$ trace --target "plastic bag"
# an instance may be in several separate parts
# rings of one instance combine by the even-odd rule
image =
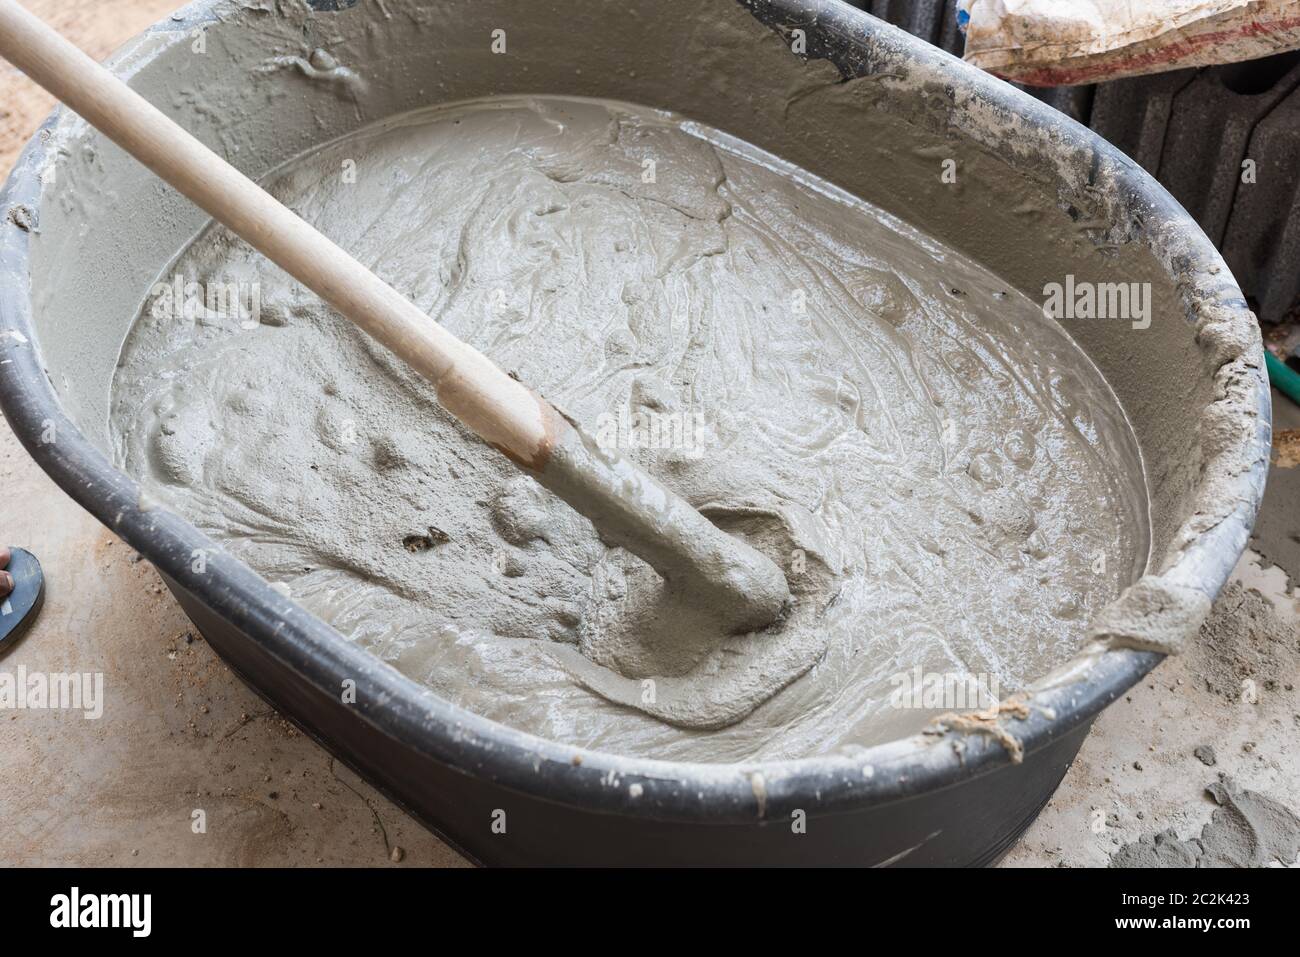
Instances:
[[[1300,47],[1300,0],[961,0],[958,17],[966,26],[965,60],[1007,79],[1031,85],[1074,85],[1181,68],[1252,59]]]

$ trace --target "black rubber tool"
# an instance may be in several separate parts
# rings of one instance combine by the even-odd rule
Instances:
[[[44,600],[44,576],[37,558],[26,550],[14,547],[10,549],[11,557],[6,569],[14,579],[14,589],[0,601],[0,655],[4,654],[17,643],[30,627],[38,615]]]

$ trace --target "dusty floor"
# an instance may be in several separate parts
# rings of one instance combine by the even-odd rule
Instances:
[[[65,711],[0,711],[0,820],[0,864],[218,864],[455,865],[463,860],[275,714],[234,678],[196,634],[151,567],[80,509],[40,471],[0,421],[0,539],[35,550],[47,576],[47,603],[33,631],[3,662],[4,670],[104,672],[106,705],[100,721]],[[1120,844],[1170,826],[1184,836],[1197,832],[1214,808],[1202,789],[1220,773],[1293,806],[1300,777],[1300,674],[1284,675],[1251,706],[1206,689],[1194,657],[1166,661],[1143,683],[1102,715],[1054,799],[1005,862],[1008,866],[1103,865]],[[173,0],[23,0],[98,57],[177,6]],[[6,65],[0,65],[0,171],[7,171],[22,144],[49,109],[51,101]],[[1261,589],[1300,631],[1300,602],[1278,569],[1262,569],[1248,557],[1238,566],[1238,577]],[[1300,410],[1278,398],[1277,429],[1300,427]],[[1300,505],[1277,497],[1268,508],[1280,517]],[[1192,749],[1211,744],[1216,763],[1209,767]],[[206,831],[195,834],[194,811],[205,811]]]

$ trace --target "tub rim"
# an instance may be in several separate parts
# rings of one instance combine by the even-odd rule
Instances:
[[[325,695],[347,675],[367,690],[351,707],[383,735],[453,768],[544,799],[596,811],[671,820],[733,824],[780,817],[802,808],[812,813],[838,813],[934,792],[1017,763],[1017,758],[991,735],[929,732],[846,753],[788,760],[709,764],[636,758],[564,745],[503,725],[445,701],[363,650],[271,588],[270,584],[178,515],[152,505],[133,479],[115,468],[67,417],[43,367],[29,293],[31,228],[39,229],[41,174],[48,156],[44,141],[65,116],[60,105],[28,142],[0,194],[0,405],[22,445],[67,494],[155,565],[166,576]],[[1257,326],[1223,260],[1204,234],[1167,192],[1116,148],[1049,106],[856,8],[821,0],[736,0],[761,22],[808,21],[841,41],[853,34],[873,34],[934,78],[959,69],[968,92],[1013,113],[1029,127],[1059,135],[1059,158],[1100,158],[1113,166],[1118,185],[1142,203],[1144,239],[1156,243],[1158,230],[1179,238],[1178,267],[1168,266],[1171,279],[1182,284],[1188,315],[1228,304],[1234,332],[1255,333],[1252,389],[1258,428],[1225,450],[1249,464],[1233,478],[1234,510],[1190,540],[1169,565],[1212,600],[1224,583],[1245,546],[1262,497],[1271,440],[1271,405]],[[1151,670],[1163,657],[1154,651],[1099,649],[1065,680],[1033,692],[1029,717],[1000,720],[1028,755],[1087,722]],[[168,33],[172,42],[185,42],[184,23],[208,18],[232,0],[198,0],[141,34]],[[128,42],[107,64],[124,78],[138,48]],[[25,228],[11,213],[18,206],[38,214]],[[196,573],[192,559],[198,549],[210,554],[205,571]],[[46,444],[41,435],[51,422],[59,439]],[[834,50],[820,52],[844,71]]]

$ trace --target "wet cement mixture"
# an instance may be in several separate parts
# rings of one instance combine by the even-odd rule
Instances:
[[[788,620],[760,634],[729,636],[689,627],[690,609],[652,609],[658,577],[452,420],[415,375],[226,230],[211,228],[186,249],[145,300],[114,377],[111,422],[116,459],[146,487],[345,635],[448,699],[488,717],[568,744],[667,759],[717,761],[798,757],[887,740],[921,728],[934,712],[896,706],[900,674],[987,675],[1003,697],[1068,659],[1081,645],[1088,622],[1144,570],[1148,549],[1146,495],[1136,445],[1119,405],[1095,367],[1040,307],[968,259],[826,183],[735,140],[672,115],[620,104],[561,98],[499,98],[405,116],[328,146],[271,177],[270,191],[440,321],[658,477],[720,525],[766,552],[787,573],[796,602]],[[234,290],[241,308],[213,304],[212,289]]]

